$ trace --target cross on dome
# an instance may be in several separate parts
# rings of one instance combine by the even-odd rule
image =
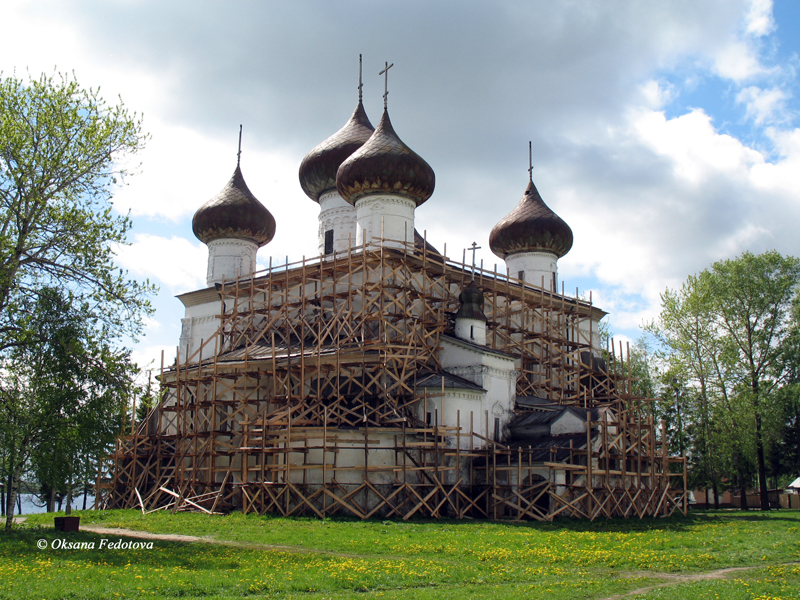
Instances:
[[[363,55],[359,54],[359,82],[358,86],[359,98],[359,102],[363,102],[363,97],[362,66],[362,56]]]
[[[388,103],[388,70],[395,65],[385,62],[385,68],[379,72],[379,75],[385,75],[385,90],[383,98],[384,98],[384,107],[386,110]]]
[[[241,166],[240,165],[241,152],[242,142],[242,124],[240,124],[239,135],[238,145],[237,160],[237,167]]]
[[[528,170],[529,174],[529,181],[533,182],[532,181],[532,172],[533,168],[532,161],[532,143],[533,142],[529,141],[529,166]]]
[[[472,245],[468,248],[467,249],[467,250],[472,252],[472,276],[474,280],[474,275],[476,259],[476,250],[481,249],[481,247],[477,245],[477,243],[473,241]]]

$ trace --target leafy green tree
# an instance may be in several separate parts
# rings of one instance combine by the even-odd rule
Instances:
[[[135,365],[131,363],[127,352],[112,349],[103,337],[103,332],[86,304],[76,304],[74,300],[54,289],[44,289],[28,312],[29,323],[22,323],[31,338],[11,349],[7,365],[11,373],[0,388],[0,417],[5,424],[8,464],[11,473],[9,505],[13,505],[22,473],[28,466],[40,482],[52,490],[65,490],[69,507],[73,483],[92,477],[87,467],[106,454],[119,432],[134,386]]]
[[[0,351],[17,343],[23,300],[34,296],[45,286],[67,288],[87,302],[110,330],[135,335],[141,331],[141,314],[149,310],[148,297],[153,287],[132,281],[116,266],[113,250],[115,245],[124,243],[131,223],[127,216],[114,214],[110,200],[115,188],[124,181],[127,171],[119,165],[123,160],[141,150],[146,137],[142,132],[140,119],[125,108],[121,101],[115,105],[107,105],[96,90],[81,88],[74,78],[67,75],[24,80],[0,75]]]
[[[771,251],[760,255],[745,253],[736,259],[720,261],[698,275],[690,277],[679,291],[667,290],[662,296],[662,311],[658,320],[646,328],[660,340],[667,351],[664,357],[673,373],[680,375],[691,389],[686,399],[691,401],[689,414],[696,456],[692,457],[716,486],[723,472],[733,474],[742,493],[742,507],[746,507],[745,489],[756,473],[758,477],[762,509],[768,509],[767,483],[766,440],[778,435],[775,424],[780,422],[780,389],[789,383],[792,373],[790,356],[795,342],[797,290],[800,282],[800,260]]]
[[[791,348],[793,325],[792,310],[800,282],[800,260],[792,257],[784,257],[773,251],[757,256],[746,252],[739,259],[716,262],[705,278],[714,300],[714,306],[732,369],[737,375],[734,390],[743,401],[743,408],[750,418],[754,431],[753,443],[756,455],[762,510],[769,509],[765,449],[765,423],[776,409],[777,392],[790,376],[790,367],[786,357]]]
[[[123,336],[136,337],[141,331],[142,317],[151,311],[149,299],[154,287],[130,280],[115,264],[114,247],[125,243],[131,220],[114,212],[111,200],[114,190],[123,183],[128,172],[121,165],[142,149],[146,136],[142,133],[140,117],[127,111],[122,102],[107,104],[96,90],[81,88],[72,75],[21,79],[0,75],[0,444],[10,505],[25,468],[59,474],[78,477],[76,456],[89,457],[106,442],[101,422],[114,424],[120,398],[126,397],[131,364],[127,354],[118,347]],[[59,317],[48,309],[60,303],[70,316],[83,319],[84,327]],[[46,462],[47,448],[54,447],[68,460]],[[72,343],[56,331],[60,328],[77,327]],[[89,433],[101,431],[95,446]],[[43,318],[51,319],[52,328],[42,327]],[[56,362],[44,349],[59,353]]]

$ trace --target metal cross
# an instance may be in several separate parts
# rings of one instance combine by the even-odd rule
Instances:
[[[532,172],[533,168],[532,161],[532,144],[530,140],[529,143],[529,169],[528,167],[529,175],[529,179],[532,183]]]
[[[363,88],[362,77],[362,56],[363,55],[359,54],[359,83],[358,87],[359,95],[359,101],[360,103],[363,99],[362,88]]]
[[[240,123],[239,140],[238,144],[237,161],[237,167],[241,166],[240,165],[241,150],[242,138],[242,126]]]
[[[475,259],[476,254],[476,250],[481,249],[481,247],[477,246],[476,242],[473,242],[471,248],[470,246],[467,250],[472,252],[473,256],[472,257],[472,268],[473,280],[474,278],[475,265],[476,257]]]
[[[388,70],[393,67],[393,63],[391,64],[385,61],[385,68],[378,74],[385,74],[385,83],[384,104],[384,108],[387,109],[388,89]]]

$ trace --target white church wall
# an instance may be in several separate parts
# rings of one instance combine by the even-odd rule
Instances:
[[[374,194],[358,199],[355,204],[357,215],[357,234],[358,244],[362,244],[365,236],[368,244],[381,238],[388,241],[384,242],[385,247],[403,247],[403,242],[414,244],[414,212],[417,205],[414,201],[404,197],[390,194]]]
[[[181,321],[182,326],[179,344],[181,362],[196,352],[202,342],[210,339],[216,332],[220,325],[219,313],[220,309],[220,300],[203,303],[186,307],[185,317]],[[204,356],[211,357],[214,349],[210,348],[208,352],[204,351]]]
[[[583,343],[591,344],[593,354],[598,357],[602,356],[603,349],[601,344],[600,327],[600,321],[602,317],[598,318],[588,318],[581,320],[578,329],[580,340]]]
[[[240,239],[216,239],[207,243],[209,252],[207,272],[207,286],[222,282],[223,278],[228,281],[254,273],[258,247],[255,243]]]
[[[345,252],[351,245],[356,246],[358,242],[357,231],[356,208],[348,203],[334,190],[321,195],[319,199],[320,209],[318,235],[318,249],[319,255],[324,255],[325,245],[325,232],[333,229],[333,253]]]
[[[536,287],[542,287],[547,290],[557,291],[557,256],[553,253],[537,251],[538,252],[521,252],[507,256],[505,260],[509,276],[518,279],[521,272],[525,282]]]
[[[459,338],[480,345],[486,345],[486,322],[482,320],[462,317],[455,320],[455,335]]]
[[[514,359],[486,348],[475,346],[450,338],[443,338],[441,342],[439,358],[443,368],[447,371],[471,381],[486,390],[480,411],[480,420],[484,429],[482,435],[494,439],[496,430],[500,430],[500,438],[504,436],[505,429],[512,415],[516,393],[516,383],[517,373]],[[487,410],[489,422],[487,423]]]
[[[469,449],[484,445],[476,439],[470,439],[470,426],[472,426],[472,432],[486,437],[487,432],[484,408],[484,401],[485,393],[473,390],[447,388],[443,396],[439,395],[421,400],[417,403],[417,417],[423,422],[432,426],[436,424],[443,427],[461,427],[461,436],[454,436],[447,441],[447,446],[454,448],[460,442],[461,449]],[[430,393],[442,393],[432,389]]]
[[[398,435],[398,429],[359,428],[350,430],[330,427],[327,431],[327,443],[328,449],[324,451],[326,468],[325,473],[328,479],[334,478],[341,484],[363,484],[365,473],[369,470],[371,482],[375,484],[390,484],[394,482],[394,475],[391,469],[395,464],[395,441]],[[323,449],[319,448],[309,450],[305,449],[306,444],[296,442],[291,446],[299,451],[288,455],[290,463],[289,480],[296,484],[304,483],[319,486],[322,482]],[[299,428],[292,431],[298,434],[308,436],[307,446],[321,446],[323,432],[321,428]],[[365,453],[364,446],[365,435],[369,442],[370,449]],[[305,465],[315,465],[314,469],[303,469],[305,455]],[[356,467],[334,471],[334,464],[339,467]],[[380,467],[386,467],[385,471],[379,470]]]

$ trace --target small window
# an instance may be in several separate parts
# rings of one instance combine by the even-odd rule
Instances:
[[[429,410],[426,414],[426,425],[430,427],[433,423],[433,413]]]
[[[499,442],[500,440],[500,433],[501,432],[500,425],[500,419],[495,417],[494,422],[494,440]]]
[[[471,325],[470,328],[470,339],[474,339],[474,325]]]
[[[554,292],[557,292],[557,276],[555,272],[552,275],[552,284],[553,288],[552,288]]]
[[[325,231],[324,250],[324,254],[328,255],[333,253],[334,239],[334,230],[330,229]]]
[[[524,281],[525,277],[523,276],[525,275],[524,271],[519,271],[518,274],[518,278],[520,281]]]

